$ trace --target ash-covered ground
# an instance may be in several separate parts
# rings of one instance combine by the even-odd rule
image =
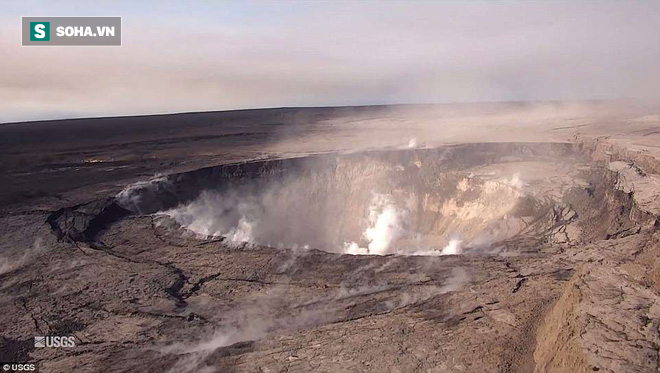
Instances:
[[[350,371],[397,372],[657,372],[660,362],[660,200],[660,108],[631,102],[565,102],[335,108],[275,109],[137,117],[85,119],[0,125],[1,189],[0,296],[0,361],[32,362],[45,372],[327,372]],[[34,336],[75,336],[76,347],[34,348]]]

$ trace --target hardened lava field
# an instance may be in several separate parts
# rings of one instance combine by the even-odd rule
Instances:
[[[451,372],[579,372],[653,372],[658,363],[660,306],[656,190],[660,165],[650,153],[637,153],[613,141],[577,135],[532,141],[463,141],[447,145],[406,139],[402,144],[346,151],[336,144],[361,141],[342,128],[299,128],[297,134],[328,151],[277,153],[272,150],[284,143],[293,150],[291,137],[269,146],[263,128],[238,115],[233,121],[236,139],[206,136],[190,149],[191,138],[177,136],[132,142],[124,138],[106,144],[67,144],[32,155],[43,164],[26,167],[21,147],[4,149],[11,177],[3,196],[0,325],[5,334],[0,345],[3,360],[35,360],[43,371],[260,372],[298,371]],[[33,337],[41,335],[74,335],[76,348],[34,348]],[[119,157],[117,141],[127,144],[142,158]],[[210,128],[191,126],[190,137]],[[15,137],[22,128],[0,128]],[[255,155],[257,145],[273,153]],[[334,130],[338,133],[335,144],[326,139]],[[258,124],[262,111],[250,119]],[[341,121],[343,111],[331,119]]]

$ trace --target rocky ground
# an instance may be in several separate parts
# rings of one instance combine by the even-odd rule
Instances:
[[[658,372],[660,363],[660,238],[658,230],[660,171],[660,109],[633,103],[594,102],[355,108],[284,109],[0,125],[2,200],[0,232],[0,362],[34,362],[43,372],[278,372],[282,371],[467,372]],[[273,203],[287,214],[265,214],[312,232],[328,226],[358,242],[363,220],[354,217],[368,213],[367,192],[389,193],[397,201],[413,200],[406,216],[420,237],[398,237],[397,244],[410,248],[420,243],[443,246],[450,235],[459,233],[465,244],[460,255],[393,253],[386,255],[344,255],[334,241],[321,240],[314,247],[265,245],[270,236],[253,243],[232,242],[220,236],[195,234],[199,224],[182,224],[179,215],[161,212],[197,203],[201,190],[215,189],[219,193],[252,179],[280,183],[277,196],[301,196],[303,203],[284,198]],[[75,348],[34,348],[34,335],[74,335]],[[337,219],[345,223],[334,227],[331,219],[315,225],[314,205],[320,216],[330,195]],[[122,202],[128,191],[139,197],[132,206]],[[290,174],[299,172],[282,184],[274,175]],[[287,215],[294,204],[298,214]]]

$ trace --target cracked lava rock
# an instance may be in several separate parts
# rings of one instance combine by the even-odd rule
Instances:
[[[457,107],[480,112],[479,135],[457,116],[455,129],[440,133],[426,125],[445,107],[416,110],[415,143],[403,132],[384,131],[388,124],[406,121],[413,113],[377,108],[281,109],[0,125],[3,161],[0,272],[0,361],[32,361],[44,372],[328,372],[349,371],[398,372],[658,372],[660,341],[660,219],[660,162],[653,147],[660,139],[645,120],[653,108],[611,108],[605,115],[600,102],[584,108],[580,128],[567,125],[577,114],[555,111],[547,121],[531,117],[524,136],[503,135],[501,129],[521,123],[502,123],[500,113],[515,111],[523,121],[529,108],[506,104],[487,108]],[[34,348],[33,336],[75,336],[76,346],[69,348]],[[369,142],[374,127],[384,129],[380,144]]]

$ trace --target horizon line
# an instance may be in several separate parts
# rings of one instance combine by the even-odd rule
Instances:
[[[414,103],[398,103],[376,104],[350,105],[307,106],[280,106],[248,108],[242,108],[219,110],[184,111],[176,112],[161,112],[127,115],[88,116],[61,118],[42,119],[18,121],[0,122],[0,126],[9,125],[31,124],[35,123],[71,121],[135,118],[186,115],[220,113],[225,113],[251,111],[278,110],[297,109],[330,109],[353,108],[373,108],[403,106],[432,106],[455,105],[492,104],[513,104],[538,103],[599,102],[644,102],[648,100],[628,98],[594,98],[592,99],[547,99],[529,100],[477,101]]]

